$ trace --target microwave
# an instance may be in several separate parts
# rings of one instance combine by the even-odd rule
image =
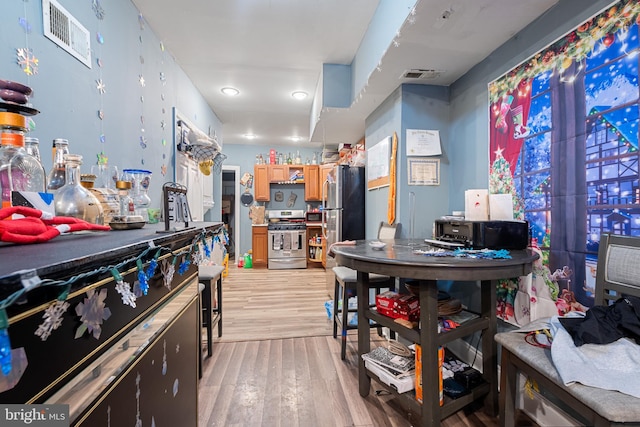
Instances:
[[[322,212],[318,211],[319,212],[306,212],[306,222],[310,222],[313,223],[315,222],[320,223],[322,220]]]

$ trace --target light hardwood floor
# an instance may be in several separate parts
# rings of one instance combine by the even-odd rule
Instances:
[[[407,427],[412,425],[411,415],[403,412],[389,395],[376,393],[375,382],[368,398],[363,398],[358,394],[356,336],[350,334],[346,360],[340,360],[340,340],[331,336],[331,324],[328,320],[324,304],[328,298],[322,269],[292,270],[280,270],[238,269],[231,266],[229,275],[223,282],[223,338],[215,339],[212,357],[205,360],[199,395],[199,426],[299,426],[303,427],[364,426],[388,426]],[[483,411],[470,409],[455,414],[443,421],[444,427],[478,426],[497,426],[497,419],[486,416]],[[376,337],[378,345],[384,340]]]

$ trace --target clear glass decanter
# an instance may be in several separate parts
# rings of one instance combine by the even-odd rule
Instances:
[[[65,216],[78,218],[91,223],[104,225],[104,214],[101,204],[91,191],[83,187],[80,182],[80,167],[82,163],[82,156],[75,154],[67,154],[64,156],[65,170],[65,184],[54,192],[54,202],[55,214],[58,216]]]

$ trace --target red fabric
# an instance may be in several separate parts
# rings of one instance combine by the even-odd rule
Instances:
[[[518,139],[513,136],[516,134],[516,126],[513,121],[514,115],[514,110],[521,106],[522,110],[522,125],[526,126],[527,124],[531,100],[531,90],[529,80],[522,80],[519,84],[517,89],[507,94],[499,100],[490,106],[490,165],[493,165],[499,151],[501,150],[501,154],[509,163],[512,176],[520,153],[525,138]],[[502,117],[501,112],[505,114]]]
[[[61,234],[61,231],[55,225],[68,225],[70,232],[85,230],[98,231],[109,231],[111,227],[94,224],[76,218],[59,216],[57,217],[51,217],[39,210],[31,208],[18,206],[0,209],[0,241],[23,244],[39,243],[47,241]],[[19,214],[25,216],[25,218],[13,219],[7,219],[15,214]]]

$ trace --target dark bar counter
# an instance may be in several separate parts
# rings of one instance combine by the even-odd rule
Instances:
[[[222,234],[222,222],[192,223],[188,228],[164,232],[164,224],[147,224],[140,229],[93,232],[86,231],[59,236],[45,243],[21,245],[0,243],[0,302],[6,309],[9,319],[8,331],[12,350],[12,371],[7,377],[0,373],[0,403],[50,403],[56,394],[78,392],[68,386],[89,370],[94,370],[95,378],[132,345],[139,346],[139,350],[116,369],[108,381],[91,387],[100,395],[94,399],[105,407],[89,402],[79,407],[73,402],[58,402],[72,405],[78,417],[70,425],[81,425],[84,420],[90,425],[105,415],[100,411],[129,402],[136,402],[137,373],[145,371],[145,356],[155,367],[142,379],[148,390],[151,375],[161,375],[154,381],[161,381],[165,375],[158,370],[165,361],[182,361],[173,364],[174,381],[179,381],[185,412],[164,415],[183,425],[197,425],[197,380],[199,326],[198,269],[194,259],[199,242],[207,238],[211,247],[213,238]],[[90,293],[106,290],[104,305],[111,314],[100,322],[100,333],[97,338],[88,331],[77,334],[83,322],[76,310],[81,303],[86,304]],[[125,304],[115,288],[116,282],[112,270],[115,265],[123,281],[133,286],[138,280],[139,266],[146,272],[155,257],[159,265],[152,276],[148,278],[148,293],[137,297],[135,307]],[[62,323],[44,340],[35,333],[45,318],[45,310],[61,297],[69,304],[62,318]],[[154,398],[158,403],[144,405],[161,414],[164,406],[181,406],[160,401],[166,390]],[[146,324],[155,325],[156,333],[135,344],[136,337],[143,335]],[[137,415],[135,407],[119,411],[135,421]],[[169,264],[173,264],[175,272],[171,277],[167,274]],[[121,415],[110,414],[112,423]],[[101,362],[110,353],[111,362]],[[92,374],[84,381],[91,383]],[[196,414],[188,415],[194,409]]]

